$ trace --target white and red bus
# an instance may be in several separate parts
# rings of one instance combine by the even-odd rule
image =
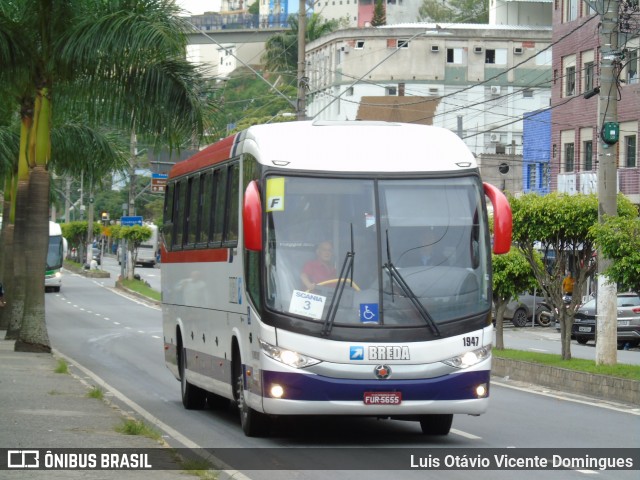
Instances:
[[[283,415],[355,415],[419,421],[425,434],[448,435],[454,414],[482,414],[488,406],[493,330],[491,316],[491,246],[495,254],[508,251],[511,243],[511,211],[505,196],[496,188],[481,181],[474,156],[452,131],[429,126],[375,122],[295,122],[255,126],[215,143],[172,168],[167,185],[161,246],[164,348],[166,365],[181,382],[183,406],[193,410],[228,399],[239,407],[243,431],[250,436],[267,434],[269,422]],[[301,274],[320,244],[333,247],[333,263],[328,270],[332,278],[304,285]],[[485,195],[493,203],[494,237],[490,237]]]

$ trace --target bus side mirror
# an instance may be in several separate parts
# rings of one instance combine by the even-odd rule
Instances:
[[[485,195],[489,198],[493,206],[494,222],[494,231],[493,254],[503,254],[509,252],[512,239],[512,212],[506,196],[496,187],[487,183],[483,183]]]
[[[262,250],[262,209],[259,189],[256,180],[249,183],[245,191],[243,209],[243,222],[244,242],[246,250],[258,252]]]

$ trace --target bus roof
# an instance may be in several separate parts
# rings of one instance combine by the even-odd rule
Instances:
[[[180,176],[225,160],[238,153],[251,153],[260,163],[285,169],[346,172],[421,172],[454,171],[475,169],[477,165],[475,158],[462,140],[449,130],[438,127],[424,125],[380,122],[363,122],[303,121],[259,125],[253,126],[242,132],[207,147],[187,160],[176,164],[171,171],[170,177]]]
[[[51,236],[58,235],[62,235],[62,232],[60,224],[50,221],[49,222],[49,235]]]

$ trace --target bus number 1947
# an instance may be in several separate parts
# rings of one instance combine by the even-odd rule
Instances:
[[[475,336],[473,337],[463,337],[463,345],[467,347],[470,346],[479,346],[479,337]]]

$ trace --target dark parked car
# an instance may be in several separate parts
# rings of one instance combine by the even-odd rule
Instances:
[[[617,337],[618,349],[623,349],[627,343],[631,348],[640,345],[640,296],[636,293],[622,293],[617,295]],[[581,344],[585,344],[591,340],[596,341],[596,300],[593,299],[583,304],[576,312],[574,323],[572,327],[572,336]]]
[[[544,296],[533,295],[529,293],[523,293],[519,295],[517,300],[513,300],[508,303],[504,315],[504,320],[510,320],[516,327],[524,327],[533,318],[535,313],[535,320],[539,325],[548,326],[551,322],[551,315],[541,315],[542,312],[551,312],[550,308],[546,302]]]

